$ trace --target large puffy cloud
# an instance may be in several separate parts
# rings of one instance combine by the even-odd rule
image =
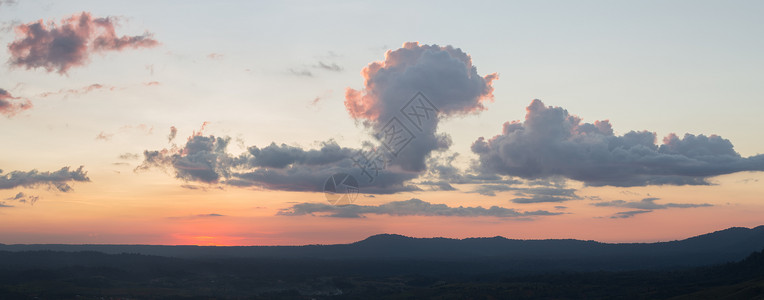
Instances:
[[[24,110],[26,110],[32,107],[30,100],[17,97],[15,97],[7,91],[1,88],[0,89],[0,114],[4,115],[9,118]]]
[[[338,206],[319,203],[302,203],[296,204],[289,208],[280,211],[277,215],[292,216],[313,215],[317,213],[324,214],[329,217],[352,218],[361,218],[368,214],[386,215],[395,216],[446,216],[471,217],[486,216],[504,218],[511,218],[556,215],[562,214],[557,212],[550,212],[542,210],[522,212],[512,209],[495,206],[489,208],[477,207],[450,207],[444,204],[433,204],[415,198],[404,201],[394,201],[377,206],[351,205]]]
[[[20,37],[7,46],[11,53],[10,63],[14,66],[24,67],[28,69],[43,68],[49,72],[55,71],[64,75],[71,67],[84,65],[87,61],[91,52],[119,51],[128,48],[143,48],[157,46],[158,42],[148,32],[138,36],[118,36],[115,32],[115,20],[111,18],[93,18],[88,12],[84,12],[79,15],[75,15],[61,21],[61,25],[50,22],[46,25],[42,20],[17,26],[16,30]]]
[[[59,170],[52,172],[40,172],[36,170],[32,170],[27,172],[21,171],[15,171],[5,174],[0,169],[0,189],[10,189],[18,187],[27,187],[31,188],[39,186],[47,186],[54,187],[62,192],[68,192],[72,190],[71,186],[67,183],[74,182],[89,182],[90,180],[87,176],[87,172],[83,170],[83,165],[73,171],[68,167],[64,167]]]
[[[376,138],[384,145],[388,145],[396,157],[390,163],[399,166],[404,170],[420,172],[426,168],[426,160],[432,151],[448,149],[452,141],[447,134],[436,132],[439,120],[448,116],[465,114],[483,110],[485,101],[493,99],[491,82],[497,78],[496,74],[480,76],[469,55],[457,48],[451,46],[423,45],[414,42],[404,43],[403,48],[387,51],[384,61],[373,62],[361,71],[365,81],[363,89],[358,90],[347,88],[345,106],[350,115],[357,120],[362,121],[374,132]],[[404,136],[398,141],[409,140],[404,144],[390,145],[388,133],[402,131]]]
[[[709,177],[743,171],[764,171],[764,154],[745,158],[735,152],[731,143],[727,140],[715,135],[708,136],[687,134],[681,138],[673,134],[666,137],[661,145],[656,145],[656,133],[644,131],[632,131],[620,136],[615,135],[608,120],[583,123],[579,117],[569,114],[564,108],[547,106],[535,99],[528,107],[524,122],[505,122],[502,133],[490,139],[480,138],[472,144],[472,151],[479,156],[478,169],[485,174],[501,174],[530,179],[560,176],[581,181],[590,186],[705,185]]]

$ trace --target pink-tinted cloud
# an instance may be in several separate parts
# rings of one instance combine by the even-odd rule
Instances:
[[[418,91],[424,93],[446,115],[479,111],[484,109],[483,102],[493,100],[492,80],[498,79],[498,75],[494,73],[483,76],[478,75],[477,68],[473,66],[471,57],[460,49],[450,46],[420,45],[416,42],[406,42],[401,49],[386,51],[385,60],[371,63],[361,71],[364,81],[364,89],[358,91],[349,87],[346,91],[345,106],[352,117],[358,119],[366,119],[374,121],[389,111],[397,111]]]
[[[39,94],[38,96],[44,98],[52,96],[61,95],[69,96],[70,95],[80,95],[87,94],[93,91],[100,90],[104,90],[113,91],[118,89],[117,87],[109,86],[105,86],[101,84],[92,84],[85,87],[74,89],[61,89],[57,91],[53,92],[47,92]]]
[[[79,15],[75,15],[62,20],[60,24],[51,21],[46,24],[42,20],[17,26],[16,30],[19,37],[8,46],[11,53],[10,65],[30,69],[43,68],[50,73],[54,71],[65,75],[70,68],[85,65],[88,61],[89,55],[94,52],[99,53],[107,51],[120,51],[127,48],[147,48],[157,46],[158,42],[152,38],[152,34],[147,32],[138,36],[124,36],[118,37],[115,31],[115,23],[113,18],[93,18],[89,12],[83,12]]]
[[[9,118],[22,111],[32,108],[32,104],[29,99],[24,99],[19,97],[15,97],[7,91],[3,89],[0,89],[0,114],[4,115]]]
[[[410,131],[402,140],[409,140],[401,147],[392,152],[397,158],[390,164],[400,166],[403,170],[419,172],[424,170],[427,157],[434,151],[445,150],[450,147],[451,141],[449,134],[437,132],[438,124],[441,119],[451,116],[467,114],[484,110],[484,103],[493,99],[492,81],[498,78],[498,74],[479,75],[469,55],[460,49],[451,46],[421,45],[415,42],[407,42],[399,49],[386,51],[384,61],[372,62],[361,71],[364,81],[364,88],[360,90],[347,88],[345,98],[345,106],[351,117],[360,121],[370,128],[380,143],[385,144],[381,137],[388,137],[388,133],[403,130]]]
[[[177,135],[177,128],[175,126],[171,126],[170,128],[170,132],[168,136],[168,142],[171,142]]]
[[[112,134],[106,133],[102,131],[97,135],[95,139],[98,140],[108,141],[112,139],[110,138],[113,138],[114,134]]]

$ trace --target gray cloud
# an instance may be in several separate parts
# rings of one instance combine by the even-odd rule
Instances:
[[[449,182],[440,180],[442,181],[422,181],[417,183],[417,184],[430,186],[430,190],[435,191],[451,191],[458,190],[452,186]]]
[[[534,187],[532,188],[528,188],[518,189],[515,193],[515,195],[520,197],[510,200],[515,203],[534,203],[557,202],[563,202],[571,200],[578,200],[583,198],[575,194],[576,190],[567,188],[555,187]]]
[[[11,93],[1,88],[0,89],[0,115],[4,115],[9,118],[13,116],[22,111],[32,108],[32,104],[30,100],[18,97],[14,97]]]
[[[188,220],[203,219],[216,218],[221,217],[225,217],[225,215],[214,213],[211,213],[207,214],[200,214],[188,216],[176,217],[168,217],[168,219],[181,220]]]
[[[472,151],[479,156],[478,170],[485,174],[500,174],[532,179],[560,176],[580,181],[591,186],[698,185],[708,185],[707,177],[744,171],[764,171],[764,154],[744,158],[733,150],[733,145],[727,140],[715,135],[708,136],[687,134],[681,138],[672,134],[663,139],[663,144],[656,145],[656,133],[631,131],[621,136],[615,136],[608,120],[591,123],[582,123],[580,118],[569,114],[564,108],[547,106],[535,99],[528,107],[525,122],[505,122],[502,133],[490,139],[480,138],[472,144]]]
[[[496,196],[496,192],[513,191],[518,189],[518,188],[503,184],[486,184],[477,186],[474,190],[470,191],[472,193],[476,193],[487,196]]]
[[[576,194],[576,189],[569,188],[565,188],[565,183],[557,181],[547,181],[531,180],[525,182],[517,181],[516,184],[523,184],[531,187],[513,186],[509,184],[482,184],[467,193],[476,193],[487,196],[496,196],[496,192],[504,192],[511,191],[517,197],[510,200],[515,203],[533,203],[556,202],[562,202],[572,200],[584,199]]]
[[[172,142],[172,141],[177,135],[177,128],[175,126],[171,126],[170,128],[170,132],[168,136],[168,142]]]
[[[396,141],[402,141],[414,136],[405,146],[395,150],[396,156],[390,163],[408,171],[420,172],[426,169],[426,159],[434,151],[448,150],[452,141],[448,134],[436,132],[439,120],[452,116],[478,112],[484,109],[484,102],[493,100],[493,88],[490,83],[498,77],[495,73],[480,77],[472,63],[471,57],[460,49],[451,46],[423,45],[409,42],[404,44],[402,48],[386,52],[385,61],[373,62],[362,70],[365,81],[364,88],[360,90],[347,88],[345,98],[345,106],[351,117],[364,123],[374,134],[381,144],[391,144],[388,138],[406,136]],[[421,96],[409,103],[418,92],[432,104],[425,102]],[[399,132],[403,134],[390,135]]]
[[[28,203],[32,205],[33,205],[39,200],[39,196],[28,195],[22,192],[18,192],[16,195],[5,199],[5,200],[16,201],[20,202],[21,203]]]
[[[115,18],[94,18],[86,12],[65,19],[58,25],[52,22],[47,24],[40,20],[36,22],[20,25],[15,28],[22,36],[7,46],[11,52],[10,65],[30,69],[43,68],[50,73],[54,71],[65,75],[70,68],[87,64],[91,52],[120,51],[127,48],[144,48],[157,46],[158,42],[148,32],[138,36],[124,36],[118,37],[115,32]]]
[[[530,197],[523,197],[513,198],[511,201],[515,203],[525,204],[530,203],[538,203],[559,202],[563,202],[573,200],[573,198],[561,196],[541,195],[533,195]]]
[[[109,141],[113,138],[114,134],[106,133],[102,131],[95,137],[96,140]]]
[[[348,205],[342,206],[337,206],[320,203],[302,203],[294,205],[290,208],[282,210],[277,215],[288,216],[293,216],[312,215],[318,213],[325,213],[328,217],[351,218],[361,218],[368,214],[372,214],[396,216],[442,216],[473,217],[486,216],[504,218],[511,218],[541,216],[558,215],[562,213],[550,212],[541,210],[535,211],[521,212],[511,209],[495,206],[489,208],[477,207],[450,207],[444,204],[432,204],[415,198],[404,201],[395,201],[377,206]]]
[[[51,172],[40,172],[36,170],[32,170],[27,172],[19,171],[14,171],[4,174],[0,169],[0,189],[10,189],[18,187],[25,187],[32,188],[40,186],[46,186],[53,187],[62,192],[68,192],[72,190],[68,183],[73,182],[89,182],[90,180],[87,176],[87,172],[83,170],[83,165],[77,169],[71,171],[69,167],[64,167],[57,171]]]
[[[119,88],[112,86],[107,86],[100,84],[96,83],[81,88],[71,89],[60,89],[54,92],[45,92],[38,95],[38,97],[46,98],[52,96],[64,95],[64,99],[70,96],[77,96],[87,94],[97,90],[114,91]]]
[[[189,181],[198,181],[208,183],[216,183],[222,178],[230,177],[230,170],[233,159],[225,151],[230,140],[229,136],[224,138],[209,136],[193,135],[187,142],[184,148],[173,151],[167,149],[159,151],[144,151],[144,160],[142,164],[135,169],[139,170],[154,167],[171,167],[175,170],[177,178]]]
[[[293,164],[316,165],[324,165],[336,162],[350,157],[356,150],[341,147],[333,141],[323,142],[320,149],[313,149],[306,151],[299,147],[289,146],[285,144],[277,145],[273,143],[267,147],[261,148],[254,146],[248,148],[249,155],[242,157],[245,161],[245,164],[252,167],[260,167],[283,168]]]
[[[629,218],[633,217],[638,214],[642,214],[652,212],[652,210],[631,210],[633,211],[628,211],[618,212],[609,218],[617,219],[620,218]]]
[[[138,154],[132,153],[124,153],[120,155],[119,154],[118,158],[124,160],[136,160],[142,157]]]
[[[429,178],[433,178],[439,181],[444,181],[453,184],[484,184],[507,185],[512,185],[524,183],[522,181],[506,178],[506,176],[501,176],[494,174],[474,174],[458,168],[454,166],[456,158],[459,156],[459,153],[453,153],[453,154],[441,157],[430,157],[427,161],[427,171],[425,176]]]
[[[272,190],[321,192],[327,178],[337,173],[348,173],[358,177],[360,187],[364,193],[385,194],[407,191],[417,191],[422,189],[405,182],[417,177],[418,173],[399,170],[392,168],[379,173],[373,182],[362,181],[359,169],[350,158],[357,150],[341,147],[335,142],[331,140],[320,144],[320,148],[307,150],[293,146],[272,144],[262,148],[254,146],[238,156],[232,156],[226,152],[230,139],[210,136],[193,135],[182,148],[144,151],[144,161],[135,170],[154,168],[172,169],[178,178],[187,181],[193,181],[211,184],[218,183],[240,187],[258,187]]]
[[[290,74],[297,76],[304,77],[312,77],[314,76],[313,73],[308,70],[301,70],[289,69]]]
[[[335,63],[329,63],[319,62],[318,64],[313,67],[334,72],[340,72],[344,69],[343,68]]]
[[[714,206],[706,203],[700,204],[683,204],[671,203],[661,204],[654,202],[661,199],[659,198],[645,198],[640,201],[631,201],[617,200],[606,202],[602,202],[594,203],[593,206],[606,207],[617,207],[638,209],[647,210],[661,209],[674,208],[686,208],[705,207]]]

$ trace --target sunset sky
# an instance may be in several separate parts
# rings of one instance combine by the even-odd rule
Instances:
[[[0,164],[0,243],[283,245],[348,243],[379,233],[455,238],[497,236],[526,239],[569,238],[615,242],[669,241],[735,226],[751,227],[764,224],[764,19],[764,1],[501,1],[491,2],[323,1],[0,1]],[[333,206],[323,192],[326,181],[336,173],[351,174],[359,183],[359,194],[352,205]],[[374,151],[379,155],[375,171],[362,161]]]

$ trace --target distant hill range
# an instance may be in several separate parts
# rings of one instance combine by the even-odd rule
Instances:
[[[500,237],[456,239],[442,238],[414,238],[391,234],[376,235],[351,244],[291,246],[235,246],[231,247],[197,246],[113,245],[62,245],[58,244],[32,245],[0,245],[0,250],[13,252],[46,250],[68,252],[91,251],[109,254],[129,253],[190,259],[237,259],[242,258],[275,260],[318,260],[326,262],[378,261],[416,261],[433,263],[446,262],[450,264],[479,265],[484,270],[495,264],[498,272],[510,268],[516,270],[573,270],[577,271],[655,269],[709,265],[742,260],[752,253],[764,249],[764,225],[753,228],[735,227],[682,240],[656,243],[625,243],[613,244],[569,239],[539,240],[517,240]]]

